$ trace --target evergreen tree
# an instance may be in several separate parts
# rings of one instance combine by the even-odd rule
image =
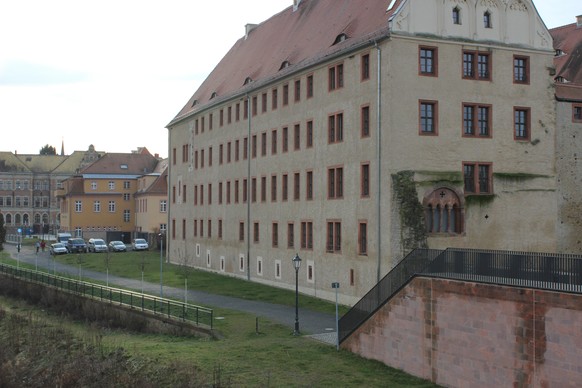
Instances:
[[[56,148],[47,144],[41,148],[39,152],[40,155],[56,155]]]

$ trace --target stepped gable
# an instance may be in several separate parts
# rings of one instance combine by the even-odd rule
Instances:
[[[331,55],[335,52],[345,49],[364,41],[372,40],[375,36],[387,34],[389,18],[405,0],[396,0],[391,9],[387,11],[390,1],[382,0],[355,1],[351,0],[302,0],[296,10],[291,6],[256,26],[247,25],[249,32],[235,43],[169,125],[213,103],[233,96],[255,87],[260,83],[276,79]],[[336,41],[344,33],[347,39]]]

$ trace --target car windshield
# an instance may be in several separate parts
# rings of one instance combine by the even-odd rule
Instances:
[[[70,241],[74,244],[80,244],[84,243],[84,240],[80,239],[70,239]]]
[[[143,239],[137,239],[136,238],[135,243],[140,244],[144,244],[147,242]]]
[[[56,248],[60,248],[64,247],[64,244],[60,243],[57,243],[53,244],[53,247]]]
[[[120,241],[115,241],[111,243],[114,245],[125,245]]]
[[[94,240],[94,245],[105,245],[104,242],[105,241],[100,240],[96,240],[95,242]]]

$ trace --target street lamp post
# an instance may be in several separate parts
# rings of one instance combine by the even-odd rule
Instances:
[[[295,270],[296,276],[295,278],[296,282],[295,293],[296,298],[295,299],[295,325],[293,335],[298,336],[296,335],[300,335],[299,329],[298,306],[298,272],[301,265],[301,259],[297,253],[292,260],[293,266]]]
[[[160,298],[163,298],[163,234],[160,233],[159,235],[160,239]]]

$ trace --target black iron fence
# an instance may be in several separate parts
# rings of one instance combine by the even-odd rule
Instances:
[[[461,249],[447,249],[428,265],[420,274],[440,278],[463,280],[485,283],[576,293],[582,293],[582,257],[573,255],[525,252]]]
[[[437,256],[443,252],[441,250],[417,249],[412,252],[401,261],[377,284],[344,315],[339,319],[339,336],[340,342],[346,338],[392,297],[396,293],[409,282],[411,278],[423,270]]]
[[[340,342],[344,340],[381,307],[414,277],[420,275],[438,278],[548,290],[561,292],[582,293],[582,257],[573,255],[508,251],[461,249],[450,248],[444,251],[436,250],[419,249],[412,252],[397,265],[339,320],[339,334]]]
[[[208,308],[157,297],[141,293],[95,284],[38,271],[4,264],[0,264],[0,273],[15,277],[20,279],[53,287],[60,290],[88,297],[112,304],[123,306],[158,316],[162,315],[166,318],[187,322],[202,327],[212,329],[213,319],[213,310]]]

